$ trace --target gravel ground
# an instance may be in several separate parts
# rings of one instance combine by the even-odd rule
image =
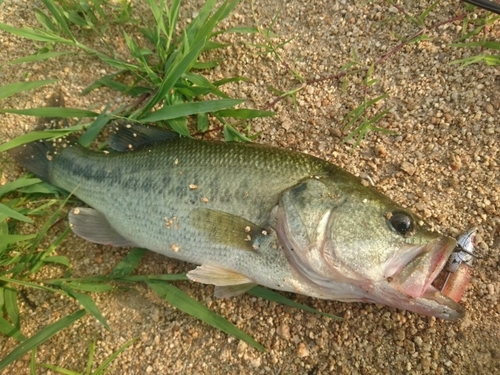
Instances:
[[[255,122],[254,129],[263,131],[258,142],[309,153],[327,159],[364,178],[371,178],[377,187],[398,202],[420,214],[441,231],[454,236],[473,224],[479,227],[478,259],[473,270],[473,279],[462,302],[468,311],[465,318],[456,324],[382,306],[358,303],[348,304],[291,295],[295,300],[344,317],[341,323],[248,296],[219,300],[212,297],[213,287],[181,282],[178,286],[255,337],[267,350],[264,354],[172,308],[144,286],[93,296],[112,329],[108,332],[89,316],[39,346],[36,361],[84,371],[90,340],[97,340],[95,363],[99,364],[128,339],[140,338],[113,363],[109,373],[118,374],[482,374],[500,373],[500,304],[499,300],[500,186],[499,150],[500,130],[500,69],[477,64],[463,69],[449,63],[477,52],[449,47],[459,34],[462,24],[459,20],[425,32],[429,40],[405,46],[377,67],[374,76],[380,82],[365,91],[360,77],[350,77],[345,81],[327,78],[335,74],[356,55],[361,63],[369,64],[388,53],[399,43],[397,36],[410,36],[420,29],[385,1],[357,2],[355,6],[346,1],[254,1],[258,22],[267,27],[276,13],[275,43],[294,38],[280,50],[284,63],[247,43],[263,43],[262,37],[230,35],[223,39],[234,45],[214,56],[221,60],[220,68],[211,73],[213,79],[243,74],[251,80],[226,88],[229,95],[248,99],[248,105],[265,110],[275,98],[267,89],[269,85],[285,91],[298,86],[289,68],[311,81],[297,95],[297,111],[291,99],[275,103],[276,117]],[[68,106],[101,110],[109,102],[116,107],[126,100],[104,89],[81,98],[79,91],[111,69],[88,57],[80,56],[27,65],[9,66],[4,62],[36,52],[36,45],[0,32],[0,85],[16,81],[58,78]],[[397,135],[371,134],[354,150],[343,142],[342,118],[366,97],[370,98],[391,91],[382,108],[392,108],[389,115],[378,124],[399,133]],[[94,245],[72,236],[58,252],[70,257],[74,276],[105,274],[127,254],[127,250]],[[28,336],[78,307],[74,302],[31,290],[27,293],[34,306],[22,302],[23,333]],[[35,25],[34,9],[36,2],[6,0],[0,7],[0,21],[16,26]],[[139,273],[181,272],[193,267],[150,253],[141,264]],[[42,106],[54,87],[33,91],[2,102],[2,107],[24,108]],[[0,127],[4,140],[33,128],[33,118],[1,115]],[[464,12],[460,1],[441,1],[428,17],[429,24],[445,21]],[[226,21],[226,26],[254,24],[248,0]],[[6,374],[29,374],[29,355],[2,372]],[[410,14],[419,15],[431,2],[397,1]],[[118,29],[112,27],[107,34],[119,52],[126,50]],[[9,352],[16,343],[0,337],[0,357]],[[489,39],[500,40],[499,22],[488,28]],[[189,19],[198,5],[191,2],[182,9],[182,16]],[[94,45],[101,43],[82,31],[81,40]],[[2,180],[15,177],[7,165]],[[41,367],[37,373],[51,372]]]

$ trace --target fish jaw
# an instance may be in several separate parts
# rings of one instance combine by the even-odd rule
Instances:
[[[464,308],[456,302],[439,291],[432,284],[444,268],[456,245],[456,240],[447,236],[443,236],[423,247],[419,253],[398,271],[393,275],[375,285],[373,293],[376,297],[374,301],[395,307],[405,309],[425,315],[433,316],[452,321],[462,318],[465,313]]]
[[[388,277],[388,281],[394,285],[396,289],[413,298],[422,297],[426,292],[444,267],[454,249],[457,241],[449,237],[443,236],[423,247],[420,253],[418,254],[405,265],[399,273]]]

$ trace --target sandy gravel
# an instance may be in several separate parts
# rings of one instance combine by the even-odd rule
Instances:
[[[485,374],[500,373],[500,258],[500,171],[499,164],[500,116],[500,69],[477,64],[464,69],[449,63],[475,52],[449,47],[462,28],[460,21],[427,31],[428,40],[405,46],[377,68],[373,76],[380,81],[365,92],[358,76],[343,80],[321,79],[335,74],[356,55],[361,63],[369,64],[392,50],[399,42],[397,37],[412,35],[420,29],[385,1],[360,2],[338,1],[255,1],[257,20],[266,28],[276,13],[275,43],[294,38],[280,50],[285,64],[247,43],[263,43],[261,36],[224,36],[233,46],[210,57],[221,59],[221,66],[212,73],[212,79],[240,75],[251,80],[226,88],[231,97],[248,98],[248,105],[265,110],[275,98],[267,86],[286,91],[299,86],[288,67],[310,81],[297,95],[297,111],[290,99],[274,104],[277,117],[256,121],[253,129],[263,131],[259,142],[313,154],[331,161],[364,178],[370,177],[378,188],[403,205],[413,209],[443,232],[454,236],[471,225],[479,226],[479,260],[475,263],[473,280],[463,301],[468,315],[456,324],[376,305],[322,301],[300,296],[291,297],[327,312],[343,315],[344,322],[333,321],[248,296],[224,300],[214,299],[212,287],[185,282],[177,285],[254,336],[268,350],[264,354],[172,308],[142,285],[94,297],[112,329],[108,332],[88,316],[39,347],[36,360],[84,372],[90,340],[97,340],[96,365],[129,339],[139,335],[139,339],[113,363],[110,374]],[[116,107],[126,100],[106,89],[81,98],[78,93],[100,75],[112,70],[89,57],[80,56],[29,65],[9,66],[4,62],[36,52],[36,45],[0,32],[0,85],[16,81],[58,78],[69,107],[101,109],[109,102]],[[390,90],[390,97],[380,107],[393,109],[379,125],[399,133],[395,135],[371,134],[354,150],[343,142],[342,118],[366,98],[372,98]],[[106,274],[128,251],[94,245],[72,236],[58,252],[70,257],[74,276]],[[23,332],[28,336],[78,307],[75,303],[29,289],[28,294],[36,309],[22,302]],[[7,0],[0,6],[0,21],[17,26],[35,24],[34,7],[38,2]],[[139,273],[181,272],[193,267],[150,253],[141,264]],[[6,115],[0,117],[1,138],[6,139],[26,132],[35,124],[32,118]],[[23,94],[2,102],[2,107],[29,108],[43,105],[53,87]],[[429,25],[455,17],[464,11],[460,1],[444,0],[429,14]],[[253,25],[250,2],[244,2],[228,20],[226,26]],[[2,372],[6,374],[29,374],[29,356]],[[398,2],[410,14],[419,15],[431,2]],[[126,51],[118,28],[112,26],[107,34],[119,52]],[[0,337],[0,357],[9,352],[15,343]],[[499,22],[488,28],[489,39],[500,39]],[[183,18],[190,18],[198,5],[190,4],[182,9]],[[79,31],[80,40],[100,45],[84,31]],[[14,177],[8,164],[3,177]]]

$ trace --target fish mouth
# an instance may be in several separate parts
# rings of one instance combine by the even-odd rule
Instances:
[[[424,296],[431,286],[434,281],[443,269],[447,262],[456,245],[456,240],[449,237],[441,237],[422,248],[420,252],[404,266],[398,274],[392,277],[393,282],[397,285],[397,289],[406,294],[414,298],[418,298]]]
[[[464,308],[456,302],[447,296],[441,293],[433,284],[443,271],[446,264],[456,246],[456,240],[450,237],[442,236],[423,247],[414,249],[412,256],[416,253],[402,268],[395,270],[394,274],[387,278],[390,286],[398,292],[406,296],[403,302],[399,298],[399,302],[393,306],[399,307],[404,304],[406,309],[427,315],[431,315],[443,318],[449,320],[457,320],[464,316]]]

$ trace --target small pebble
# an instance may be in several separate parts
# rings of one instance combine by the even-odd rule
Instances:
[[[291,336],[290,333],[289,327],[287,324],[283,323],[277,328],[277,332],[278,336],[285,340],[289,340]]]
[[[487,284],[487,288],[488,292],[490,295],[494,295],[495,293],[495,289],[493,284]]]
[[[310,355],[309,350],[305,344],[304,343],[300,343],[298,348],[297,351],[297,356],[300,358],[306,357]]]
[[[408,162],[404,161],[401,165],[400,168],[409,175],[411,176],[414,175],[415,171],[416,171],[416,167],[412,164]]]

